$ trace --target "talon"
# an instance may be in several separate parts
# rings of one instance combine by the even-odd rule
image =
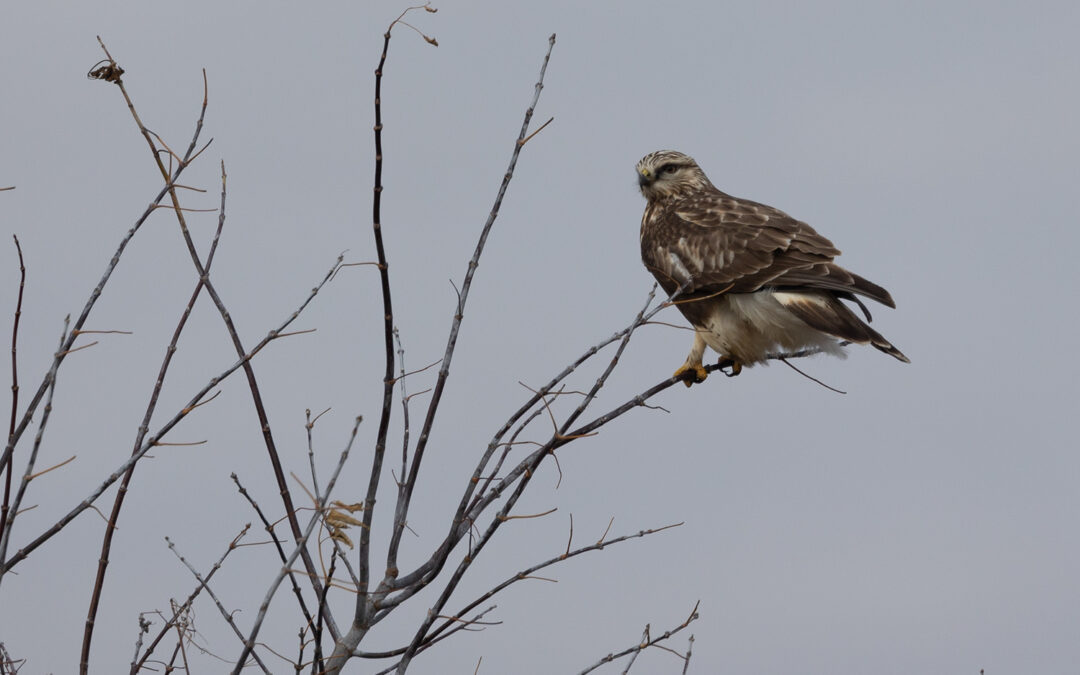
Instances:
[[[728,357],[723,357],[718,360],[718,368],[728,377],[738,376],[742,370],[742,364]],[[723,370],[725,368],[730,368],[730,372]]]
[[[707,377],[708,373],[704,366],[700,363],[693,364],[689,363],[685,363],[676,370],[673,377],[683,379],[685,386],[690,387],[695,383],[699,383],[704,382]]]

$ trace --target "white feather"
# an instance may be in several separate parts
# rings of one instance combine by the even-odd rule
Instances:
[[[733,358],[746,365],[764,361],[768,355],[814,348],[843,357],[844,353],[837,339],[811,327],[786,309],[784,305],[794,302],[824,303],[824,300],[811,293],[793,293],[764,290],[755,293],[726,295],[716,303],[716,310],[707,318],[701,335],[707,345],[720,354]]]

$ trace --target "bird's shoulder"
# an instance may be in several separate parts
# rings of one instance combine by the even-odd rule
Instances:
[[[793,247],[802,252],[830,259],[841,253],[833,244],[808,224],[793,217],[775,207],[751,200],[733,196],[716,189],[706,190],[659,206],[654,215],[657,227],[701,246],[715,245],[731,251],[744,250],[779,253]]]
[[[679,277],[683,267],[693,280],[692,290],[728,289],[734,292],[751,292],[790,276],[793,283],[805,277],[813,285],[822,284],[819,278],[833,276],[833,258],[841,254],[830,241],[818,233],[809,225],[772,206],[733,196],[712,188],[663,205],[656,205],[651,216],[652,226],[643,229],[642,252],[647,265],[661,276]]]

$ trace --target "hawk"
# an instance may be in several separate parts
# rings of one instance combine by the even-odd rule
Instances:
[[[871,316],[858,296],[868,297],[891,308],[896,305],[887,290],[833,263],[840,251],[810,226],[773,207],[728,195],[715,187],[692,158],[680,152],[665,150],[648,154],[637,163],[639,188],[647,201],[640,229],[642,261],[669,295],[682,288],[675,304],[696,331],[687,361],[674,372],[690,386],[708,376],[701,362],[706,345],[721,355],[720,366],[731,368],[731,376],[780,352],[815,350],[841,356],[846,343],[868,344],[906,363],[910,360],[867,323]],[[866,323],[840,300],[855,302],[866,318]]]

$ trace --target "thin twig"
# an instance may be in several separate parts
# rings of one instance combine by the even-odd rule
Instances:
[[[20,278],[16,305],[13,322],[11,345],[11,388],[12,396],[9,429],[9,440],[14,434],[17,417],[19,388],[18,381],[18,371],[17,352],[18,332],[21,316],[26,277],[26,270],[21,245],[17,236],[13,234],[13,238],[18,256]],[[2,503],[0,507],[0,537],[11,525],[8,521],[13,466],[13,462],[9,462],[3,470],[4,476],[4,491]],[[0,561],[4,556],[4,551],[0,547]]]
[[[569,551],[520,571],[489,590],[455,613],[459,616],[465,614],[481,604],[487,601],[510,585],[529,578],[537,571],[557,564],[563,561],[589,552],[602,550],[607,547],[633,539],[641,538],[681,526],[682,522],[640,531],[606,540],[602,538],[595,543]],[[425,642],[433,641],[444,631],[448,628],[448,624],[444,623],[433,630],[425,638]]]
[[[138,619],[138,632],[136,640],[133,658],[130,665],[132,674],[136,668],[136,664],[139,660],[139,656],[142,650],[144,638],[148,633],[151,626],[151,622],[145,619],[144,614],[140,612]]]
[[[491,439],[485,452],[479,461],[460,503],[453,522],[454,526],[469,519],[466,514],[475,514],[480,503],[486,501],[486,492],[490,485],[491,478],[486,479],[475,499],[473,494],[494,452],[502,443],[503,438],[515,424],[547,394],[573,373],[576,369],[589,360],[609,344],[621,340],[640,324],[636,321],[632,324],[590,348],[542,387],[506,421]],[[514,434],[512,441],[530,421],[540,412],[536,410]],[[492,474],[496,474],[508,454],[504,452]],[[650,305],[655,294],[656,284],[650,292],[645,307]],[[418,569],[414,574],[426,574],[427,570]],[[645,320],[654,315],[659,309],[649,313]]]
[[[31,481],[38,476],[71,461],[74,457],[58,465],[35,474],[34,470],[41,444],[45,427],[51,415],[53,398],[56,384],[56,374],[52,373],[45,405],[31,451],[10,511],[0,533],[0,562],[5,559],[15,520],[20,512],[20,506]],[[67,319],[60,338],[61,346],[65,339],[67,331]]]
[[[812,376],[800,369],[789,361],[789,357],[780,357],[779,360],[790,368],[804,377],[812,381],[829,390],[844,396],[847,392],[841,390],[833,387],[825,383],[819,379]]]
[[[577,434],[565,435],[555,433],[548,442],[519,462],[509,475],[500,480],[494,490],[470,503],[467,516],[455,516],[452,529],[440,547],[431,558],[411,573],[396,580],[394,587],[402,591],[391,599],[381,601],[384,608],[399,604],[431,582],[441,569],[449,552],[477,520],[480,514],[509,488],[515,486],[512,494],[477,544],[470,543],[470,556],[460,564],[454,575],[459,581],[472,558],[490,539],[509,513],[531,479],[540,463],[555,447],[569,442],[582,435]],[[591,349],[534,395],[529,404],[530,408],[576,367],[598,352],[601,347],[617,339],[624,339],[643,319],[640,312],[633,323],[626,329],[615,334],[609,341]],[[493,443],[499,440],[514,420],[528,410],[523,406],[496,435]],[[479,474],[475,472],[467,488],[463,500],[464,505],[479,479]],[[495,448],[490,445],[478,465],[477,472],[485,465]],[[444,603],[457,582],[452,579],[438,602]],[[645,307],[651,304],[655,291],[655,284]],[[646,319],[661,310],[662,305],[644,317]]]
[[[410,398],[407,392],[405,378],[407,374],[405,370],[404,350],[398,329],[394,328],[394,337],[397,344],[397,350],[400,372],[399,377],[403,420],[401,462],[401,474],[404,479],[408,469],[408,452],[410,436],[409,402]],[[388,570],[397,570],[397,548],[389,548],[386,565]],[[398,502],[402,500],[405,487],[403,482],[397,481]],[[396,572],[392,572],[395,577]]]
[[[156,443],[186,417],[207,394],[259,353],[273,338],[276,333],[281,331],[295,320],[314,299],[337,270],[341,261],[339,257],[323,278],[309,293],[298,309],[293,312],[280,324],[277,330],[273,330],[251,350],[218,375],[212,378],[190,398],[188,402],[170,419],[161,426],[154,435],[147,437],[138,453],[133,455],[123,462],[80,503],[32,541],[18,551],[8,559],[0,561],[0,577],[14,567],[40,546],[54,536],[85,510],[92,507],[95,501],[134,464],[140,460]]]
[[[185,559],[176,549],[175,544],[167,535],[165,539],[169,548],[189,570],[196,579],[199,585],[211,597],[225,621],[237,636],[243,641],[244,637],[236,624],[232,615],[225,607],[209,585],[208,580],[201,575],[190,562]],[[229,546],[229,550],[233,549],[246,534],[250,527],[249,522],[232,541]],[[252,652],[253,657],[264,673],[270,673],[257,653]]]
[[[347,657],[359,642],[362,630],[356,630],[356,623],[366,627],[369,608],[368,594],[370,578],[370,550],[371,530],[384,457],[392,407],[394,367],[394,321],[389,266],[382,234],[381,207],[383,158],[381,92],[382,78],[393,28],[413,8],[409,7],[389,25],[384,35],[383,47],[375,73],[374,123],[375,163],[372,208],[372,228],[376,247],[383,305],[384,361],[384,373],[382,387],[382,402],[368,487],[365,499],[364,526],[360,533],[358,557],[359,586],[354,615],[354,627],[345,638],[343,646],[336,646],[329,665],[332,672],[339,670]]]
[[[457,619],[452,621],[454,627],[437,638],[426,643],[418,649],[418,653],[426,650],[445,639],[460,631],[470,630],[473,625],[479,624],[482,617],[497,608],[493,605],[484,610],[468,620]],[[357,652],[353,655],[365,658],[387,658],[405,653],[405,647],[390,652],[372,653]],[[399,669],[401,663],[400,661],[383,670],[379,671],[374,675],[385,675]]]
[[[638,657],[643,650],[638,650],[633,652],[626,666],[622,672],[622,675],[627,675]],[[649,642],[650,638],[650,625],[646,624],[642,634],[642,638],[640,639],[639,644],[645,644]]]
[[[697,610],[701,601],[697,601],[689,616],[683,623],[655,638],[650,637],[647,626],[642,641],[631,647],[615,653],[611,653],[604,657],[594,664],[581,671],[578,675],[585,675],[597,669],[606,664],[628,655],[636,655],[647,648],[655,646],[672,651],[658,644],[683,630],[699,617]],[[688,663],[689,653],[685,656],[675,652],[678,657]],[[686,664],[684,662],[684,673]]]
[[[135,468],[134,463],[125,473],[115,496],[108,523],[103,535],[95,581],[85,623],[80,664],[80,670],[84,675],[88,670],[88,662],[95,623],[110,557],[111,547],[121,512]],[[188,303],[182,313],[166,351],[153,386],[141,424],[137,430],[132,450],[133,455],[138,452],[144,441],[169,368],[179,340],[196,301],[204,287],[204,282],[201,278],[196,284]],[[208,87],[204,73],[204,87],[202,105],[193,138],[185,158],[193,152],[208,105]],[[221,205],[217,232],[210,253],[215,250],[224,223],[225,187],[225,172],[222,164],[222,182]],[[118,85],[127,100],[133,115],[135,115],[134,106],[119,80]],[[175,201],[175,190],[171,192]]]
[[[284,567],[290,567],[287,563],[288,557],[279,538],[274,530],[274,526],[269,521],[258,504],[242,484],[236,473],[231,473],[230,476],[240,493],[250,504],[263,524],[266,531],[270,536],[274,546]],[[292,590],[305,620],[305,625],[312,625],[313,619],[307,606],[301,589],[295,575],[290,572],[289,577]]]
[[[691,634],[688,640],[688,644],[686,653],[684,657],[684,666],[682,671],[682,675],[686,675],[688,671],[690,660],[691,660],[693,643],[695,638],[693,634]]]
[[[232,540],[226,549],[209,571],[183,603],[175,607],[172,617],[166,621],[159,633],[147,648],[140,658],[136,649],[136,660],[132,661],[130,675],[136,675],[144,666],[158,644],[179,620],[185,614],[190,610],[194,601],[217,572],[222,566],[227,556],[239,546],[240,535]],[[149,631],[149,622],[143,627],[142,615],[140,615],[140,627],[143,633]],[[244,527],[241,536],[245,533],[250,525]],[[139,644],[142,640],[140,635]]]
[[[319,509],[313,514],[291,553],[272,582],[264,598],[248,636],[244,641],[240,656],[234,661],[233,675],[239,675],[254,647],[255,641],[274,595],[284,578],[289,575],[290,570],[302,551],[306,551],[307,543],[312,533],[322,521],[322,510],[327,504],[341,472],[347,460],[356,437],[362,418],[357,417],[349,439],[341,454],[338,462],[328,481],[325,491],[318,497]]]
[[[121,256],[136,233],[155,210],[157,205],[170,191],[182,172],[195,160],[202,150],[192,153],[190,148],[185,162],[181,162],[166,180],[166,184],[123,237],[98,283],[75,321],[74,326],[63,347],[56,353],[52,364],[31,400],[14,432],[9,435],[8,442],[0,456],[0,471],[4,471],[9,464],[14,448],[32,419],[49,385],[49,378],[55,374],[88,317],[118,265]],[[199,124],[191,148],[195,147],[201,124]],[[5,569],[4,561],[0,560],[0,577]],[[111,66],[116,66],[115,62],[111,62]],[[123,70],[117,68],[122,75]]]
[[[65,460],[40,471],[32,473],[25,474],[25,478],[27,482],[31,481],[45,474],[62,467],[75,460],[77,456],[74,455]]]
[[[479,237],[473,256],[469,261],[449,333],[446,349],[433,393],[414,453],[409,476],[405,481],[404,497],[399,500],[395,514],[396,528],[389,545],[395,550],[399,544],[403,528],[400,524],[406,522],[412,493],[415,487],[424,452],[448,376],[471,284],[488,236],[494,224],[523,146],[520,142],[528,136],[530,123],[543,88],[543,80],[557,36],[553,34],[548,38],[549,46],[542,63],[532,100],[525,113],[521,129],[491,211]],[[444,544],[419,576],[429,578],[441,568],[449,554],[449,548]],[[464,506],[460,505],[450,528],[458,531],[463,524]],[[396,588],[406,587],[414,583],[417,575],[414,571],[407,582],[397,579],[387,579]],[[398,670],[403,673],[411,659],[412,653],[405,653]],[[414,654],[427,627],[416,633],[412,649]],[[461,504],[467,504],[475,483],[471,483]],[[474,473],[474,478],[481,476],[482,472]],[[430,627],[430,618],[424,623]]]

